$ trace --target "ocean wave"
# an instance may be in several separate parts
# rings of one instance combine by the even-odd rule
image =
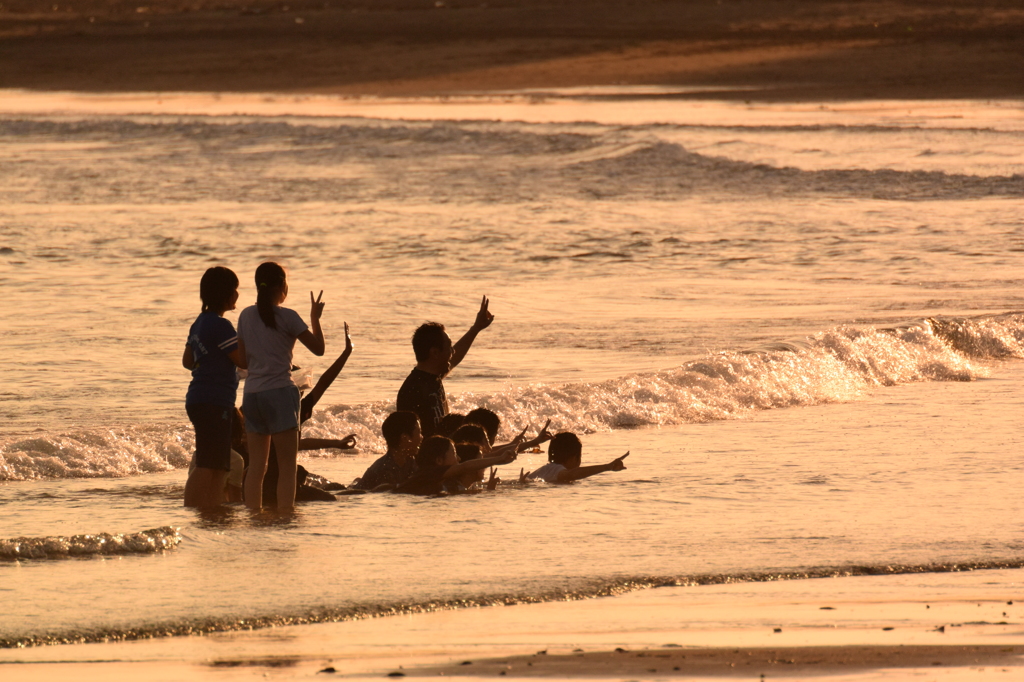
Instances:
[[[996,196],[1024,196],[1024,177],[1019,174],[988,177],[929,170],[855,169],[806,170],[735,160],[692,152],[680,145],[651,139],[646,145],[630,147],[626,153],[610,152],[605,157],[580,161],[562,168],[564,175],[581,183],[599,178],[603,181],[597,190],[602,198],[642,195],[659,199],[693,193],[750,195],[751,191],[761,195],[825,194],[832,196],[853,196],[889,200],[969,199]]]
[[[366,604],[339,606],[324,606],[291,614],[258,615],[241,618],[197,618],[177,622],[141,623],[132,626],[0,635],[0,648],[23,648],[32,646],[137,640],[251,630],[275,627],[349,621],[460,609],[588,599],[620,595],[640,590],[664,587],[680,587],[864,576],[959,572],[1024,568],[1024,559],[982,560],[951,563],[855,565],[810,568],[803,570],[669,576],[635,576],[573,581],[569,586],[529,593],[489,594],[408,603]]]
[[[798,341],[767,344],[759,348],[712,353],[670,369],[632,374],[605,381],[511,386],[490,394],[463,393],[450,395],[451,410],[462,413],[482,404],[501,415],[516,415],[516,425],[539,424],[550,418],[553,429],[589,432],[648,426],[675,425],[741,418],[755,411],[856,401],[868,388],[928,381],[972,381],[989,373],[988,361],[1024,358],[1024,313],[972,318],[931,318],[892,328],[834,327]],[[57,478],[117,477],[187,467],[193,445],[191,428],[179,426],[42,436],[0,444],[0,481]],[[364,451],[384,452],[379,425],[395,406],[390,400],[354,405],[338,405],[317,411],[302,432],[307,437],[336,438],[355,432]],[[506,424],[504,437],[511,437],[513,424]]]
[[[103,533],[68,536],[56,536],[32,538],[26,537],[0,540],[0,560],[41,560],[118,555],[149,554],[176,547],[182,539],[176,528],[170,527],[163,527],[134,533],[120,534]]]

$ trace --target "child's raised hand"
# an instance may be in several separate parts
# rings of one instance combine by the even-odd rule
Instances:
[[[630,453],[628,451],[624,455],[614,460],[610,464],[610,471],[618,471],[625,470],[626,468],[623,461]]]
[[[311,320],[318,320],[321,318],[325,303],[321,302],[323,291],[322,289],[319,295],[314,301],[313,292],[310,291],[311,310],[310,314]]]
[[[518,453],[516,448],[511,448],[499,455],[501,458],[498,463],[503,464],[507,464],[512,462],[516,460]]]
[[[497,468],[491,468],[490,473],[489,479],[487,483],[487,489],[492,491],[495,490],[500,480],[497,476]]]
[[[550,440],[554,437],[548,430],[551,423],[551,419],[548,419],[542,429],[538,433],[534,440],[535,443],[539,445],[539,444]]]
[[[343,352],[346,354],[350,354],[354,347],[350,336],[350,332],[348,323],[344,321],[345,348]]]
[[[523,485],[527,484],[529,481],[525,473],[525,469],[521,468],[519,479],[519,484]]]

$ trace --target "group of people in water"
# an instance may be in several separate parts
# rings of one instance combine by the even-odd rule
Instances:
[[[536,480],[565,484],[603,472],[623,470],[626,454],[603,465],[582,466],[582,443],[573,432],[549,434],[550,421],[529,441],[525,430],[508,443],[495,444],[501,421],[496,412],[480,407],[464,415],[450,413],[443,380],[464,358],[479,333],[494,321],[485,296],[472,326],[454,345],[442,324],[428,321],[415,330],[412,341],[416,365],[397,392],[396,409],[380,426],[388,449],[350,488],[313,475],[297,464],[298,450],[355,447],[355,435],[340,439],[301,439],[301,424],[311,416],[313,408],[346,364],[353,348],[347,323],[345,327],[345,349],[303,399],[292,377],[293,348],[297,339],[314,355],[324,356],[326,344],[320,321],[325,303],[310,291],[310,325],[297,312],[283,306],[288,294],[287,273],[278,263],[264,262],[255,271],[257,301],[239,314],[237,331],[223,315],[237,306],[239,279],[228,267],[210,267],[199,282],[202,311],[190,328],[181,364],[193,374],[186,396],[186,411],[195,430],[195,451],[184,493],[185,506],[207,508],[238,501],[255,510],[270,505],[284,512],[293,508],[296,500],[329,500],[340,494],[389,491],[421,495],[465,492],[498,486],[495,467],[513,462],[519,453],[549,441],[548,463],[531,473],[520,472],[520,483]],[[239,370],[244,370],[245,380],[241,410],[235,407]]]

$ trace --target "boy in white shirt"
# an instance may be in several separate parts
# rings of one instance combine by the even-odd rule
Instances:
[[[549,463],[526,476],[527,480],[543,480],[549,483],[557,483],[564,484],[579,480],[601,473],[611,471],[620,471],[626,469],[622,459],[628,456],[629,452],[606,464],[600,465],[581,466],[582,452],[582,443],[574,433],[568,432],[561,432],[552,438],[549,445]]]

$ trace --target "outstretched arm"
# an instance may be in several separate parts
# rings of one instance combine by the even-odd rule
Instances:
[[[558,483],[567,483],[583,479],[597,474],[612,471],[620,471],[626,468],[624,464],[623,459],[629,455],[629,451],[620,457],[604,465],[595,465],[562,471],[558,475]]]
[[[302,401],[302,409],[300,417],[301,422],[308,420],[315,406],[343,369],[353,349],[352,343],[347,322],[344,324],[345,342],[345,348],[343,352],[335,361],[320,377],[315,385]]]
[[[453,355],[450,366],[453,369],[464,359],[479,332],[488,327],[495,317],[488,311],[489,299],[483,295],[480,309],[477,314],[475,322],[472,326],[453,346]]]
[[[446,479],[454,478],[466,473],[473,472],[491,467],[510,463],[515,460],[517,454],[513,451],[509,451],[499,455],[474,459],[451,466],[446,472],[443,478]]]
[[[355,447],[357,440],[355,434],[351,434],[342,439],[299,438],[298,450],[303,451],[329,449],[336,449],[349,450]]]

